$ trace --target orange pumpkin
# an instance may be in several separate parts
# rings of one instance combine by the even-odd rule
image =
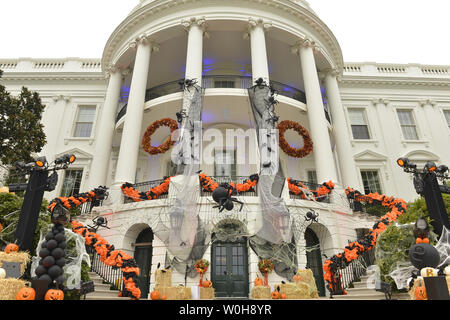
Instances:
[[[161,297],[161,300],[166,300],[167,299],[166,295],[163,294]]]
[[[286,294],[282,293],[284,294],[281,294],[281,299],[286,299],[286,297],[287,299]]]
[[[14,252],[18,252],[19,250],[19,246],[17,244],[13,243],[10,243],[5,247],[4,252],[7,253]]]
[[[414,292],[416,300],[427,300],[427,295],[425,287],[419,286],[415,288]]]
[[[271,294],[272,299],[280,299],[281,297],[281,295],[279,291],[273,291]]]
[[[203,287],[207,288],[212,287],[212,282],[209,280],[204,281],[202,283],[202,287]]]
[[[154,291],[151,292],[150,296],[151,300],[159,300],[161,299],[161,295],[159,291],[154,290]]]
[[[255,277],[254,284],[256,286],[262,286],[263,284],[263,279],[258,277],[256,279]]]
[[[54,289],[49,289],[46,293],[44,298],[46,299],[44,300],[64,300],[64,293],[62,290]]]
[[[302,281],[302,277],[298,274],[297,274],[293,276],[293,280],[294,282],[298,282]]]
[[[25,287],[23,288],[21,288],[16,295],[16,300],[35,300],[35,296],[36,294],[34,289],[33,288]]]

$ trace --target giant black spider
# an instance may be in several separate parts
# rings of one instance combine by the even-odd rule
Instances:
[[[214,190],[212,196],[214,201],[218,203],[218,205],[217,206],[213,206],[213,208],[219,208],[219,212],[221,212],[225,209],[227,209],[227,211],[231,211],[234,207],[233,201],[234,202],[238,203],[241,205],[239,211],[241,211],[244,203],[240,201],[236,198],[230,195],[235,194],[235,189],[228,184],[224,183],[226,184],[222,184]]]
[[[96,216],[92,221],[94,222],[95,226],[92,226],[88,225],[90,231],[97,232],[97,231],[99,227],[103,227],[109,229],[110,229],[107,225],[107,219],[101,216]]]
[[[189,88],[197,84],[197,80],[195,78],[193,79],[183,79],[180,81],[178,83],[183,91],[186,90],[190,92]],[[196,90],[198,90],[197,87]]]
[[[181,111],[176,113],[177,121],[178,123],[182,123],[183,119],[187,117],[187,115],[185,111],[186,110],[181,110]]]

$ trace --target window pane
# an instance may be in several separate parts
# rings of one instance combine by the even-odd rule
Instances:
[[[308,182],[317,184],[317,178],[316,171],[312,170],[308,171],[307,172],[307,176]]]
[[[78,122],[93,122],[95,115],[95,106],[87,106],[83,107],[80,107],[79,110],[77,121]]]
[[[365,119],[364,110],[360,109],[349,109],[349,117],[351,125],[367,125]]]
[[[413,116],[411,110],[397,110],[399,119],[401,125],[415,125]]]
[[[352,125],[351,127],[354,139],[370,139],[370,137],[368,129],[366,125]]]
[[[418,140],[418,137],[417,132],[415,126],[402,126],[402,130],[403,134],[405,140]]]
[[[62,189],[61,196],[66,197],[68,197],[79,193],[83,170],[66,170],[65,173]]]
[[[380,181],[379,180],[378,171],[374,171],[372,170],[370,171],[361,171],[362,181],[363,181],[364,189],[365,194],[371,193],[375,193],[375,192],[380,194],[382,193]]]
[[[94,124],[90,123],[77,123],[76,126],[74,134],[75,137],[89,137],[91,136],[92,126]]]

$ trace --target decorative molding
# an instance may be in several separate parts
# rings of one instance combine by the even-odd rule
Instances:
[[[200,27],[200,28],[203,32],[203,36],[204,36],[209,39],[210,37],[209,33],[207,32],[208,24],[207,26],[206,20],[204,16],[200,17],[192,17],[188,19],[184,19],[181,21],[181,25],[186,32],[190,32],[189,31],[192,25],[196,25]]]
[[[384,105],[386,106],[388,105],[390,101],[388,99],[382,98],[373,98],[375,99],[371,99],[373,100],[371,101],[374,106],[380,105]]]
[[[426,107],[424,106],[429,105],[433,107],[437,104],[435,100],[429,99],[423,99],[425,100],[420,100],[419,103],[421,107]]]
[[[54,102],[58,102],[58,101],[62,100],[67,103],[70,102],[71,98],[71,96],[69,95],[56,95],[52,97],[52,98]]]

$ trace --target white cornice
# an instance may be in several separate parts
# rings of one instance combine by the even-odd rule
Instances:
[[[320,40],[327,50],[321,50],[322,52],[330,50],[331,57],[324,53],[325,56],[333,67],[342,68],[343,60],[341,49],[336,39],[330,29],[311,11],[299,4],[289,0],[240,0],[238,3],[242,5],[245,2],[258,3],[264,11],[264,5],[269,13],[280,12],[280,16],[285,16],[287,14],[299,21],[299,26],[303,23],[309,26],[310,30],[316,34],[312,35],[306,35],[308,37],[314,37],[319,36]],[[114,31],[108,40],[105,47],[102,58],[102,65],[108,65],[115,62],[124,51],[123,46],[139,27],[151,20],[151,16],[162,12],[170,8],[180,5],[188,5],[191,3],[196,3],[205,2],[205,6],[211,5],[211,1],[203,0],[155,0],[144,5],[133,11]],[[248,20],[249,11],[243,10],[241,18],[223,13],[219,19]],[[176,26],[179,22],[174,21],[172,24],[166,23],[164,29]],[[288,26],[276,25],[274,21],[273,26],[286,30],[293,26]],[[206,16],[206,20],[212,18],[205,11],[198,14]],[[162,30],[163,26],[159,26],[159,30]],[[305,35],[295,34],[300,37]]]

